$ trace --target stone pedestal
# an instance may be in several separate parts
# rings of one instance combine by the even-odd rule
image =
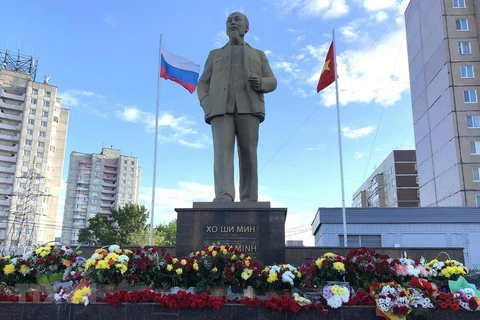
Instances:
[[[193,203],[193,208],[176,208],[177,216],[176,256],[182,256],[198,250],[202,250],[205,245],[220,244],[233,246],[266,264],[285,263],[285,221],[287,212],[287,208],[271,208],[269,202],[245,203],[238,202],[230,203],[204,202]]]

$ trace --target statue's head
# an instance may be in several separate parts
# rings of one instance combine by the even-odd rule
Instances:
[[[249,30],[249,22],[247,16],[240,12],[232,12],[228,17],[226,21],[226,31],[227,35],[231,38],[231,32],[239,34],[237,35],[243,38],[245,35]]]

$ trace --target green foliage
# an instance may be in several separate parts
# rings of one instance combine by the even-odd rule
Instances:
[[[131,245],[148,245],[150,236],[150,227],[147,223],[148,217],[148,211],[144,206],[140,206],[136,204],[128,204],[117,209],[111,209],[111,216],[109,217],[98,213],[95,217],[88,220],[88,227],[80,230],[78,242],[83,244],[100,246],[104,245],[115,244],[122,246]],[[166,224],[161,224],[154,228],[153,241],[153,245],[175,245],[176,233],[176,219]]]

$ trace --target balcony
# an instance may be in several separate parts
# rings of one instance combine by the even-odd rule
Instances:
[[[106,160],[104,164],[105,167],[110,167],[117,168],[117,163],[113,161],[110,161]]]
[[[6,90],[2,88],[0,91],[0,96],[6,98],[8,98],[14,100],[24,101],[26,96],[25,93],[17,92],[16,91]]]
[[[105,203],[103,201],[101,205],[102,209],[107,208],[112,208],[114,207],[114,203]]]
[[[112,183],[106,182],[104,181],[102,184],[103,187],[115,187],[118,186],[114,183]]]
[[[0,118],[10,120],[22,121],[23,119],[23,114],[15,115],[11,114],[7,114],[3,112],[0,112]]]
[[[9,187],[5,188],[0,188],[0,194],[11,195],[12,193],[12,187]]]
[[[19,131],[21,128],[21,123],[15,124],[4,123],[0,123],[0,129],[3,129],[15,131]]]
[[[114,197],[106,196],[102,195],[101,200],[104,201],[115,201],[115,198]]]
[[[79,177],[77,181],[78,184],[90,184],[90,179],[86,179],[82,177]]]
[[[76,191],[88,191],[90,190],[86,187],[78,186],[76,187]]]
[[[17,143],[15,146],[9,145],[0,144],[0,150],[2,151],[17,152],[19,147]]]
[[[117,174],[117,170],[113,169],[104,168],[104,173],[116,174],[115,175]]]
[[[20,137],[20,135],[18,134],[14,135],[0,134],[0,139],[10,141],[19,141]],[[0,114],[1,116],[1,112]]]
[[[117,177],[116,176],[112,176],[104,175],[103,178],[104,180],[108,180],[115,181],[117,180]]]
[[[81,215],[75,214],[73,215],[73,219],[79,219],[77,220],[84,219],[85,219],[85,216]]]
[[[14,178],[12,177],[14,176],[11,176],[7,178],[0,177],[0,183],[6,184],[10,184],[13,183]],[[0,167],[0,171],[3,171],[1,170],[2,168]]]
[[[111,211],[107,208],[101,208],[101,210],[99,212],[100,214],[109,215],[111,214]]]
[[[103,189],[102,192],[102,194],[114,194],[116,193],[115,189],[110,190],[106,189]]]
[[[0,200],[0,205],[9,206],[11,205],[11,199],[10,198],[6,199]]]
[[[7,173],[14,173],[15,171],[15,166],[13,165],[9,166],[0,166],[0,172]]]
[[[0,156],[0,161],[12,162],[16,163],[17,159],[17,155],[16,154],[12,156]]]
[[[21,105],[19,105],[11,104],[6,102],[2,99],[0,99],[0,107],[5,109],[9,109],[19,111],[24,111],[25,105],[23,102]]]

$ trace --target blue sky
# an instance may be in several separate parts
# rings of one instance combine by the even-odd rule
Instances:
[[[142,168],[140,202],[150,208],[152,185],[154,127],[158,64],[159,34],[163,33],[163,46],[170,51],[203,66],[209,51],[226,43],[225,22],[227,15],[236,10],[244,12],[250,20],[250,31],[245,38],[251,45],[265,51],[278,81],[277,90],[266,96],[266,121],[261,124],[258,154],[260,200],[271,201],[273,206],[288,208],[287,239],[303,239],[306,244],[314,244],[309,226],[319,206],[341,206],[341,192],[334,85],[316,95],[315,88],[331,38],[331,29],[336,29],[340,96],[346,204],[350,206],[353,193],[393,149],[413,149],[414,145],[406,47],[403,14],[408,1],[382,0],[259,0],[237,1],[216,0],[204,1],[141,1],[142,5],[127,1],[50,1],[46,3],[23,0],[2,4],[2,18],[5,31],[0,40],[0,48],[14,50],[19,47],[23,54],[33,53],[39,59],[37,81],[43,81],[43,75],[51,75],[50,84],[58,86],[64,107],[71,109],[63,181],[67,179],[69,153],[73,151],[92,153],[101,151],[102,146],[121,149],[124,154],[138,157]],[[210,127],[204,123],[196,93],[191,94],[179,85],[162,79],[160,93],[160,127],[155,224],[173,219],[176,207],[191,207],[192,201],[211,201],[213,197],[213,156]]]

